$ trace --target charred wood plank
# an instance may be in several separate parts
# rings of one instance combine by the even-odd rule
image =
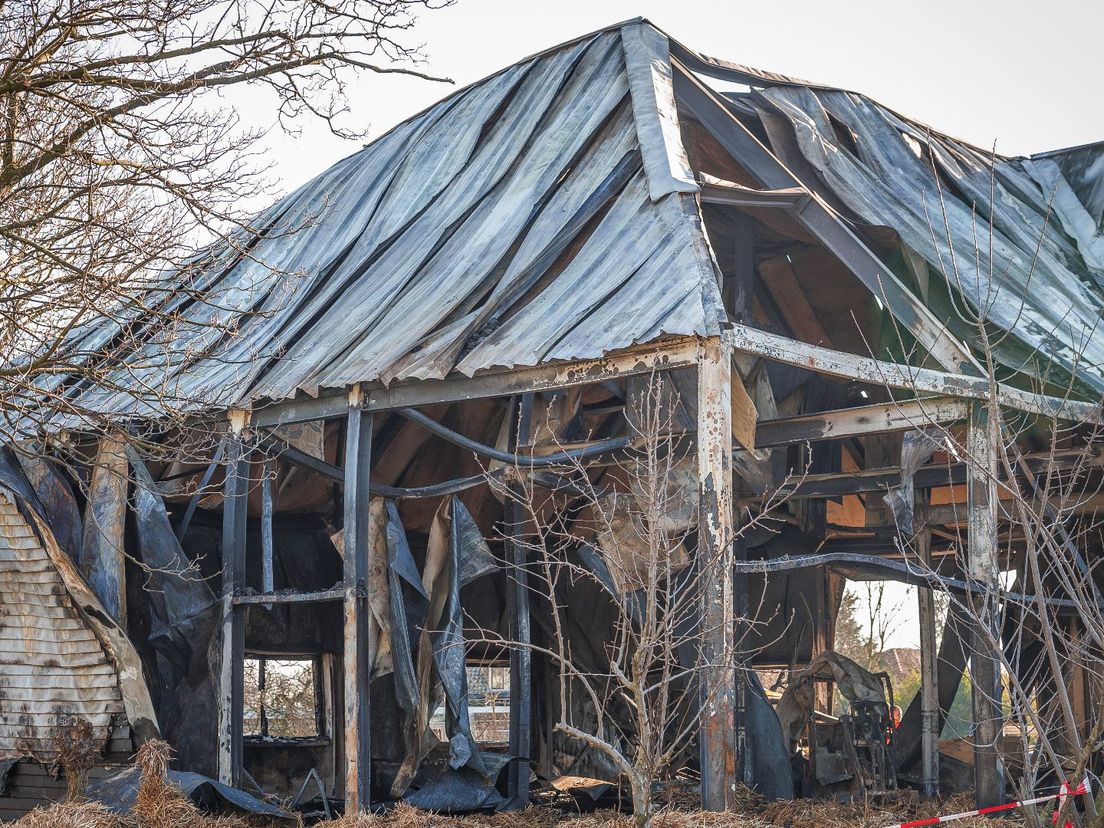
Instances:
[[[831,439],[839,439],[870,434],[908,430],[934,424],[947,424],[965,420],[968,415],[969,402],[951,397],[929,397],[917,399],[875,404],[773,420],[761,420],[756,427],[756,448],[764,448]]]
[[[981,400],[990,399],[989,379],[893,363],[813,345],[747,326],[735,324],[724,334],[734,349],[815,372],[882,387],[897,388],[914,392]],[[1089,403],[1038,394],[1003,384],[997,384],[997,401],[1000,405],[1047,417],[1099,424],[1104,424],[1104,414],[1099,403]]]
[[[512,758],[507,769],[507,797],[504,810],[521,810],[529,805],[530,762],[532,753],[532,676],[531,623],[526,548],[521,539],[525,518],[523,503],[524,491],[520,483],[512,481],[504,509],[505,530],[507,534],[505,547],[508,569],[506,604],[509,637],[513,645],[510,650],[509,748]],[[533,399],[531,394],[522,395],[516,414],[516,428],[512,428],[511,442],[514,448],[529,442],[531,432]]]
[[[968,563],[968,575],[981,588],[971,596],[974,630],[971,657],[975,789],[978,808],[1004,803],[1004,777],[997,746],[1003,730],[1000,661],[997,651],[1000,646],[999,555],[997,532],[998,505],[997,490],[997,458],[998,422],[985,404],[974,402],[967,431]]]
[[[482,373],[469,377],[460,375],[440,380],[424,380],[413,382],[365,385],[364,411],[377,411],[486,398],[553,390],[694,365],[697,351],[697,338],[687,337],[637,346],[597,359]],[[346,395],[336,395],[284,401],[256,407],[252,413],[252,423],[259,428],[343,416],[346,412]]]

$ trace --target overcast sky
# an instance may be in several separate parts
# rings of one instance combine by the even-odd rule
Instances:
[[[727,0],[561,0],[551,3],[522,0],[459,0],[453,7],[423,13],[414,39],[424,44],[430,70],[466,85],[535,52],[621,20],[642,15],[694,50],[744,64],[860,91],[939,130],[1007,154],[1025,154],[1104,139],[1104,111],[1100,89],[1104,68],[1104,0],[1002,0],[926,0],[917,3],[892,0],[790,0],[780,3]],[[353,91],[349,122],[376,135],[448,94],[453,87],[391,76],[362,78]],[[322,127],[307,124],[298,139],[273,132],[268,140],[274,178],[287,192],[359,147],[329,136]],[[248,121],[259,123],[271,109],[263,101],[235,100]]]
[[[453,7],[423,14],[414,40],[423,43],[430,62],[424,69],[455,80],[455,87],[392,76],[364,77],[352,91],[349,123],[376,136],[457,88],[480,79],[528,55],[618,21],[643,16],[692,49],[738,63],[860,91],[939,130],[1005,154],[1026,154],[1104,139],[1104,103],[1100,89],[1104,70],[1104,0],[1048,0],[1044,2],[977,0],[796,0],[750,3],[737,0],[559,0],[553,3],[518,0],[459,0]],[[333,137],[320,125],[305,123],[298,138],[274,130],[266,139],[274,183],[287,192],[359,147]],[[916,646],[915,591],[894,585],[891,599],[908,619],[892,638],[893,646]],[[264,99],[232,99],[248,123],[263,125],[272,109]]]

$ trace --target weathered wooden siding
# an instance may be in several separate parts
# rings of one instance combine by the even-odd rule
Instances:
[[[92,722],[96,739],[106,743],[112,727],[125,713],[117,673],[104,648],[74,604],[58,570],[9,493],[0,488],[0,759],[29,757],[48,763],[56,757],[53,740],[68,716],[79,716]]]
[[[32,759],[27,759],[15,763],[8,773],[5,784],[0,786],[0,822],[14,821],[35,808],[47,806],[65,798],[66,782],[63,774],[56,774],[48,767]],[[92,769],[89,774],[90,783],[114,772],[126,763],[132,752],[129,727],[123,725],[115,730],[107,744],[105,759],[103,764]]]

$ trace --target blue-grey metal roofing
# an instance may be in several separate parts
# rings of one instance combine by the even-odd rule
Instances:
[[[345,159],[268,210],[258,222],[267,230],[247,251],[221,244],[181,275],[166,275],[162,290],[146,303],[164,306],[148,320],[98,320],[73,340],[80,355],[108,350],[123,360],[100,386],[78,385],[79,407],[113,413],[157,414],[160,406],[221,408],[367,381],[412,380],[596,356],[668,335],[713,335],[724,320],[716,268],[693,193],[698,189],[682,143],[671,84],[671,44],[662,32],[638,19],[529,58],[453,95]],[[998,349],[1005,364],[1035,375],[1076,371],[1084,387],[1104,392],[1104,337],[1097,332],[1104,306],[1104,147],[1096,145],[1012,160],[989,155],[901,116],[860,95],[704,58],[675,43],[675,56],[754,88],[742,98],[746,111],[789,124],[798,153],[836,198],[866,222],[892,227],[950,288],[1014,337]],[[986,270],[991,226],[995,278]]]
[[[157,298],[179,321],[138,325],[124,332],[117,322],[102,319],[81,332],[76,347],[87,354],[109,346],[125,360],[101,385],[84,389],[79,405],[103,412],[153,414],[158,407],[118,388],[150,389],[149,397],[181,406],[227,407],[263,398],[277,400],[361,381],[416,379],[593,357],[668,335],[716,335],[723,319],[717,273],[692,193],[697,190],[678,135],[666,37],[644,22],[633,22],[528,59],[453,95],[340,162],[268,210],[258,223],[270,229],[243,255],[224,244],[187,272],[187,284],[171,275]]]
[[[1012,338],[992,337],[995,353],[1008,369],[1064,385],[1075,377],[1074,387],[1097,396],[1104,393],[1104,192],[1104,142],[1015,159],[988,153],[901,115],[860,94],[703,57],[676,43],[676,53],[700,70],[751,86],[751,92],[731,95],[766,121],[781,116],[791,129],[797,151],[831,193],[865,222],[893,228],[908,248],[924,258],[932,274],[947,281],[950,294],[966,298],[971,314],[955,298],[943,310],[952,330],[975,343],[978,331],[970,322],[979,311],[991,323],[1012,334]]]

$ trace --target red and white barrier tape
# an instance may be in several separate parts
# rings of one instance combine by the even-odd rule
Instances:
[[[991,806],[970,811],[900,823],[885,828],[916,828],[948,822],[972,816],[986,815],[1042,803],[1053,800],[1059,800],[1059,807],[1064,797],[1086,794],[1089,790],[1089,780],[1087,776],[1076,788],[1072,788],[1070,783],[1064,783],[1057,793],[1025,800],[1006,803],[1001,805]],[[1057,817],[1057,811],[1054,816],[1056,821]]]

